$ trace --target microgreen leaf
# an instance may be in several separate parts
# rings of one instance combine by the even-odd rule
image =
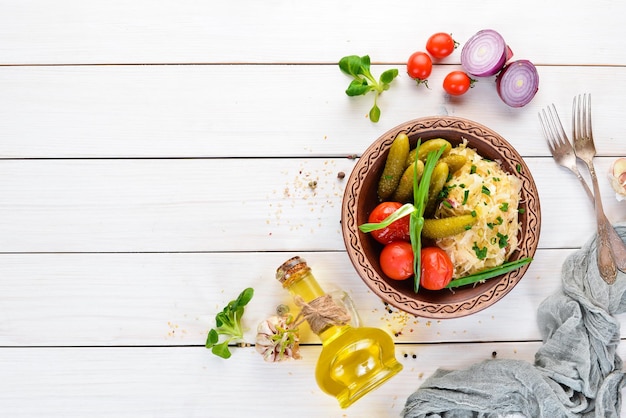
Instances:
[[[340,70],[353,78],[345,92],[350,97],[365,95],[371,91],[375,91],[374,103],[369,113],[369,119],[373,122],[379,122],[381,111],[377,104],[377,98],[383,91],[388,90],[392,81],[398,74],[398,69],[392,69],[384,71],[380,76],[378,81],[374,78],[370,71],[370,57],[366,55],[361,57],[354,55],[342,57],[339,63]]]
[[[376,103],[375,102],[369,113],[369,117],[372,122],[377,122],[379,121],[381,112],[379,107],[378,107]]]
[[[380,77],[380,83],[383,84],[389,84],[397,77],[399,73],[397,69],[390,69],[383,72]]]
[[[227,359],[231,357],[231,353],[228,347],[228,341],[224,341],[226,342],[220,344],[214,345],[211,349],[212,353],[222,358]]]
[[[382,221],[378,223],[366,223],[359,226],[360,231],[366,233],[376,230],[384,228],[388,226],[395,221],[403,217],[411,214],[416,208],[410,203],[406,203],[395,211],[390,215]]]
[[[531,257],[527,257],[514,261],[505,263],[499,266],[488,269],[451,281],[447,287],[450,288],[458,287],[486,280],[491,278],[496,277],[514,270],[526,264],[530,263],[533,259]]]
[[[213,346],[218,343],[219,339],[219,335],[215,329],[211,329],[208,334],[207,339],[205,345],[208,349],[209,348]]]
[[[254,292],[252,288],[247,288],[240,293],[236,299],[232,300],[226,305],[222,311],[216,314],[215,319],[216,327],[210,330],[205,344],[206,348],[211,348],[213,354],[226,359],[230,357],[231,354],[229,350],[228,345],[231,341],[243,338],[243,330],[241,320],[244,313],[244,307],[249,303],[253,296]],[[220,335],[226,336],[226,339],[220,343],[219,338]]]
[[[347,96],[355,96],[364,95],[368,93],[372,88],[367,82],[366,80],[360,79],[356,79],[351,82],[346,91]]]
[[[342,58],[339,62],[339,66],[341,70],[347,74],[352,76],[356,78],[362,73],[362,61],[360,57],[355,55],[350,55],[352,56],[347,56]]]

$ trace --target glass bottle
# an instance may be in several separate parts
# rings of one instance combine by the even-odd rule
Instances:
[[[346,408],[366,394],[379,386],[401,371],[402,366],[395,357],[395,347],[390,335],[381,329],[366,327],[354,327],[347,323],[326,323],[314,322],[305,315],[312,329],[322,340],[322,349],[317,363],[315,375],[319,387],[325,392],[337,398],[341,407]],[[292,295],[298,304],[311,306],[316,300],[320,301],[327,296],[316,280],[304,259],[297,256],[288,260],[277,269],[276,278]],[[326,298],[323,302],[328,303],[330,298]]]

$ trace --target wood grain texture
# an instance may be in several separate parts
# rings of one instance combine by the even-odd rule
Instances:
[[[4,289],[0,304],[0,346],[157,346],[204,345],[209,328],[215,326],[214,316],[246,287],[253,287],[256,293],[245,314],[246,341],[254,344],[257,324],[273,314],[276,306],[284,302],[297,312],[290,296],[275,279],[276,268],[291,256],[300,255],[307,260],[318,280],[327,291],[343,290],[353,299],[363,325],[379,327],[393,335],[395,341],[416,343],[502,341],[541,341],[536,324],[536,311],[543,300],[560,288],[561,266],[566,257],[576,250],[538,250],[526,275],[510,293],[493,306],[471,316],[448,320],[431,320],[412,316],[384,304],[357,276],[346,254],[342,252],[304,252],[136,254],[5,254],[0,256],[0,286]],[[319,344],[319,339],[304,326],[301,337],[304,343]]]
[[[626,53],[614,43],[626,35],[621,19],[626,9],[623,2],[607,0],[575,4],[532,0],[514,8],[496,0],[473,3],[456,0],[444,3],[409,3],[399,0],[387,1],[383,8],[376,2],[347,3],[324,0],[306,4],[280,0],[254,2],[243,0],[212,2],[164,0],[138,0],[131,2],[120,0],[100,0],[96,1],[64,0],[52,8],[43,0],[16,2],[5,0],[1,3],[0,36],[3,40],[1,63],[13,64],[237,63],[335,63],[342,55],[370,53],[374,62],[404,62],[413,51],[422,49],[429,35],[438,31],[451,32],[462,43],[479,30],[489,28],[500,30],[518,58],[532,59],[539,64],[624,65]],[[458,62],[458,55],[450,60]]]
[[[373,66],[376,75],[388,68],[399,68],[401,74],[378,100],[382,113],[380,123],[373,124],[366,118],[373,101],[373,95],[349,98],[344,92],[351,80],[334,65],[268,65],[118,66],[0,67],[0,153],[0,158],[76,158],[269,157],[341,157],[360,154],[378,137],[395,126],[416,118],[437,115],[460,116],[486,125],[507,139],[522,156],[546,156],[548,151],[538,120],[538,112],[553,102],[569,130],[572,98],[582,92],[592,93],[594,131],[599,156],[620,156],[626,154],[626,146],[621,135],[626,84],[613,81],[626,78],[626,67],[540,66],[540,90],[533,101],[523,109],[511,109],[498,98],[494,77],[482,79],[463,97],[448,97],[440,86],[445,75],[460,66],[437,65],[429,79],[431,89],[419,88],[405,73],[402,65]]]
[[[282,0],[213,2],[189,0],[0,1],[0,383],[0,415],[14,417],[222,417],[232,415],[322,417],[398,417],[408,395],[439,367],[461,368],[493,357],[531,361],[541,341],[536,324],[536,309],[547,296],[559,290],[561,264],[594,234],[593,208],[574,177],[551,160],[536,113],[553,102],[568,125],[573,96],[591,92],[600,185],[607,215],[613,223],[626,222],[626,203],[617,201],[604,175],[615,158],[626,156],[623,135],[626,51],[617,44],[626,37],[626,3],[616,0],[589,2],[528,2],[515,6],[500,1],[411,3],[399,0],[350,3],[327,0],[305,3]],[[357,158],[373,140],[401,122],[430,115],[460,116],[482,123],[505,137],[527,161],[539,190],[543,220],[538,253],[524,278],[501,302],[473,316],[446,321],[423,320],[386,307],[358,278],[344,250],[339,220],[344,184]],[[246,286],[257,291],[245,314],[246,341],[253,343],[256,325],[290,297],[273,279],[276,266],[292,255],[304,255],[327,290],[342,288],[353,298],[363,323],[392,333],[405,371],[346,411],[319,390],[312,376],[320,347],[317,337],[303,328],[303,361],[265,364],[253,348],[237,348],[228,362],[213,356],[202,346],[216,313]],[[436,31],[451,32],[461,44],[484,27],[500,30],[518,58],[537,63],[541,86],[534,100],[523,109],[511,109],[498,100],[494,78],[481,79],[466,96],[451,99],[439,87],[448,71],[460,69],[460,50],[435,65],[428,89],[418,88],[404,73],[404,61]],[[380,98],[381,122],[373,125],[366,116],[374,97],[347,98],[344,91],[350,81],[336,66],[342,55],[371,55],[374,74],[395,66],[401,75]]]
[[[350,173],[355,160],[314,158],[304,159],[157,159],[51,160],[0,160],[0,231],[0,252],[168,252],[191,251],[283,251],[345,250],[340,222],[340,211],[346,179],[338,179],[338,172]],[[593,208],[575,177],[546,157],[526,158],[539,192],[542,214],[542,227],[539,244],[541,248],[580,247],[595,230]],[[601,185],[607,216],[614,223],[626,221],[625,202],[618,202],[604,174]],[[597,158],[597,172],[606,173],[613,158]]]
[[[261,356],[251,348],[235,349],[232,358],[226,361],[213,356],[205,348],[189,347],[167,348],[97,348],[3,349],[0,358],[0,371],[4,377],[0,382],[0,409],[9,416],[17,418],[39,416],[84,417],[86,412],[92,417],[199,417],[220,418],[233,413],[240,416],[275,417],[277,408],[294,416],[315,418],[320,417],[354,418],[369,417],[393,418],[399,416],[407,397],[430,375],[438,368],[459,369],[494,358],[513,359],[531,362],[540,343],[512,343],[458,344],[443,347],[438,344],[402,344],[397,347],[397,354],[405,369],[398,375],[345,410],[340,409],[335,399],[320,391],[315,382],[313,370],[320,350],[319,346],[302,347],[303,360],[280,363],[264,363]],[[622,346],[618,350],[622,357],[626,352]]]

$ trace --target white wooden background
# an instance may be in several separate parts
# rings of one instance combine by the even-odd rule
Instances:
[[[626,4],[618,0],[587,2],[529,0],[521,5],[493,0],[479,2],[333,1],[92,0],[0,0],[0,415],[10,417],[222,417],[230,415],[325,417],[397,417],[409,395],[438,367],[460,368],[493,356],[531,361],[540,341],[534,314],[540,302],[558,288],[562,261],[587,241],[595,231],[593,209],[574,177],[553,162],[541,133],[536,112],[552,102],[568,122],[573,95],[591,92],[600,185],[608,217],[615,223],[626,221],[626,202],[617,202],[604,175],[615,158],[626,155],[623,124],[626,116],[626,28],[623,24]],[[339,223],[342,192],[355,159],[376,137],[403,121],[430,115],[453,115],[475,120],[501,133],[525,157],[537,184],[542,206],[542,230],[536,258],[522,282],[497,305],[469,317],[445,321],[416,318],[386,307],[359,279],[346,256]],[[246,340],[253,343],[256,325],[289,297],[274,279],[275,268],[292,255],[304,255],[325,288],[343,287],[354,299],[363,322],[401,335],[394,339],[404,372],[345,411],[315,386],[314,367],[321,346],[314,335],[304,334],[303,360],[269,365],[251,348],[235,348],[233,357],[224,362],[202,346],[217,312],[246,286],[257,291],[245,314]],[[484,27],[500,31],[518,57],[535,61],[541,77],[539,94],[525,109],[511,109],[498,100],[493,79],[482,80],[463,98],[450,98],[439,88],[446,73],[459,67],[459,51],[435,65],[428,89],[417,88],[404,72],[404,61],[436,31],[451,32],[460,43]],[[395,66],[401,75],[381,98],[382,119],[375,125],[365,118],[373,97],[350,99],[343,93],[350,80],[335,65],[343,55],[371,55],[374,74]]]

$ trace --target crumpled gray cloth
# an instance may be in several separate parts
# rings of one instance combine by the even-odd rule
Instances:
[[[542,417],[619,417],[621,406],[621,390],[626,382],[621,359],[616,353],[620,338],[620,323],[614,316],[626,311],[626,274],[619,271],[616,283],[608,286],[599,275],[596,259],[596,241],[594,236],[578,251],[568,257],[562,266],[562,289],[542,302],[538,309],[538,323],[543,342],[535,357],[535,363],[513,360],[486,360],[463,370],[450,371],[438,370],[422,384],[420,388],[407,399],[402,415],[406,418],[428,417],[433,418],[496,417],[514,414],[535,418]],[[626,224],[615,226],[622,239],[626,239]]]

